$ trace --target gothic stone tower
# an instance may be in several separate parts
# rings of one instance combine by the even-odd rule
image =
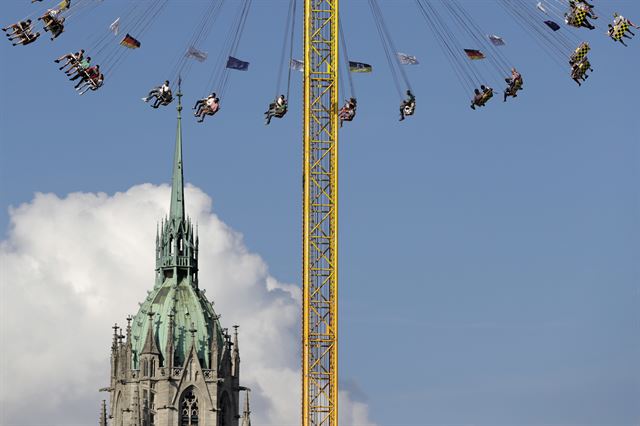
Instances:
[[[100,426],[238,426],[241,417],[243,424],[249,424],[248,394],[244,413],[240,416],[239,392],[246,389],[239,385],[240,361],[237,326],[232,336],[220,326],[219,318],[198,284],[198,250],[199,242],[197,231],[184,211],[181,115],[181,94],[178,89],[178,122],[173,169],[170,216],[162,222],[156,237],[156,272],[155,285],[141,304],[137,315],[127,318],[126,334],[115,324],[111,349],[110,387],[103,389],[110,392],[109,417],[103,405],[100,414]]]

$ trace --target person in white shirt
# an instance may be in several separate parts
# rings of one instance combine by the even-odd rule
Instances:
[[[154,108],[158,108],[160,105],[167,105],[171,103],[173,99],[169,82],[167,79],[164,84],[158,87],[153,88],[146,97],[141,98],[144,102],[148,102],[155,97],[155,101],[153,105],[150,105]]]

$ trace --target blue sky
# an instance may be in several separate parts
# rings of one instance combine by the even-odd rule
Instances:
[[[383,425],[636,425],[640,420],[639,266],[640,244],[638,84],[636,74],[640,64],[640,34],[625,47],[606,38],[603,27],[614,9],[640,22],[640,5],[634,1],[597,1],[601,16],[597,31],[578,30],[576,34],[592,43],[591,63],[596,71],[580,89],[494,1],[462,1],[486,30],[506,38],[505,53],[524,74],[525,91],[505,104],[496,98],[482,111],[473,111],[434,39],[411,0],[380,0],[399,50],[418,56],[421,64],[407,70],[419,103],[414,118],[397,123],[397,97],[366,1],[342,1],[342,13],[351,59],[373,64],[372,75],[354,75],[359,104],[357,119],[343,128],[340,143],[341,223],[340,377],[350,389],[368,400],[373,420]],[[60,54],[83,47],[124,9],[124,1],[111,0],[69,22],[67,32],[53,42],[43,37],[32,45],[18,48],[2,42],[0,77],[4,101],[0,110],[0,222],[6,234],[10,207],[32,200],[34,192],[52,192],[61,196],[76,191],[114,193],[143,182],[168,183],[175,128],[175,109],[153,110],[139,100],[149,88],[166,78],[204,8],[204,1],[172,1],[142,40],[142,49],[132,52],[99,92],[78,97],[51,60]],[[300,282],[301,140],[300,75],[294,74],[289,115],[265,128],[261,115],[274,94],[287,1],[255,0],[237,56],[252,62],[248,73],[233,73],[220,114],[201,125],[190,119],[184,120],[185,180],[208,192],[221,219],[244,235],[247,246],[265,259],[273,275],[283,282]],[[209,90],[207,85],[229,18],[222,20],[202,48],[210,53],[210,61],[195,65],[184,82],[186,105]],[[3,26],[45,6],[14,0],[3,6]]]

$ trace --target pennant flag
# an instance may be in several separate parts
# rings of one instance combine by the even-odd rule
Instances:
[[[464,49],[465,52],[469,58],[469,59],[474,60],[480,60],[485,58],[485,56],[480,50],[470,49]]]
[[[119,31],[120,21],[120,17],[118,17],[110,26],[109,28],[111,32],[112,32],[117,36]]]
[[[123,46],[132,49],[140,48],[141,44],[141,43],[129,34],[127,33],[123,39],[120,43]]]
[[[185,56],[188,58],[192,58],[200,62],[204,62],[207,58],[208,56],[206,52],[203,52],[199,50],[192,46],[190,46]]]
[[[417,60],[416,56],[406,55],[408,54],[397,52],[399,53],[396,53],[399,63],[405,65],[414,65],[419,64],[418,60]]]
[[[249,66],[249,62],[246,62],[238,59],[231,56],[229,56],[227,61],[226,68],[239,70],[242,71],[247,71]]]
[[[504,40],[500,37],[496,35],[489,35],[488,37],[491,42],[496,46],[501,46],[505,45],[505,44]]]
[[[294,59],[292,57],[291,61],[290,66],[291,69],[296,70],[302,72],[304,72],[304,62],[300,60]]]
[[[545,14],[549,15],[548,14],[548,11],[546,9],[543,5],[542,2],[538,2],[536,6],[538,10],[539,10]]]
[[[69,9],[70,7],[71,0],[62,0],[58,5],[58,10],[61,11]]]
[[[368,64],[359,62],[349,61],[349,68],[350,72],[359,73],[367,73],[372,72],[372,66]]]
[[[556,23],[554,21],[548,20],[543,22],[554,31],[558,31],[560,28],[560,26]]]

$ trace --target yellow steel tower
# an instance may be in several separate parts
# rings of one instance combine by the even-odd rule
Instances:
[[[338,327],[338,83],[338,0],[305,0],[304,17],[304,102],[303,205],[303,262],[302,357],[302,426],[337,426],[338,410],[338,360],[337,349]]]

